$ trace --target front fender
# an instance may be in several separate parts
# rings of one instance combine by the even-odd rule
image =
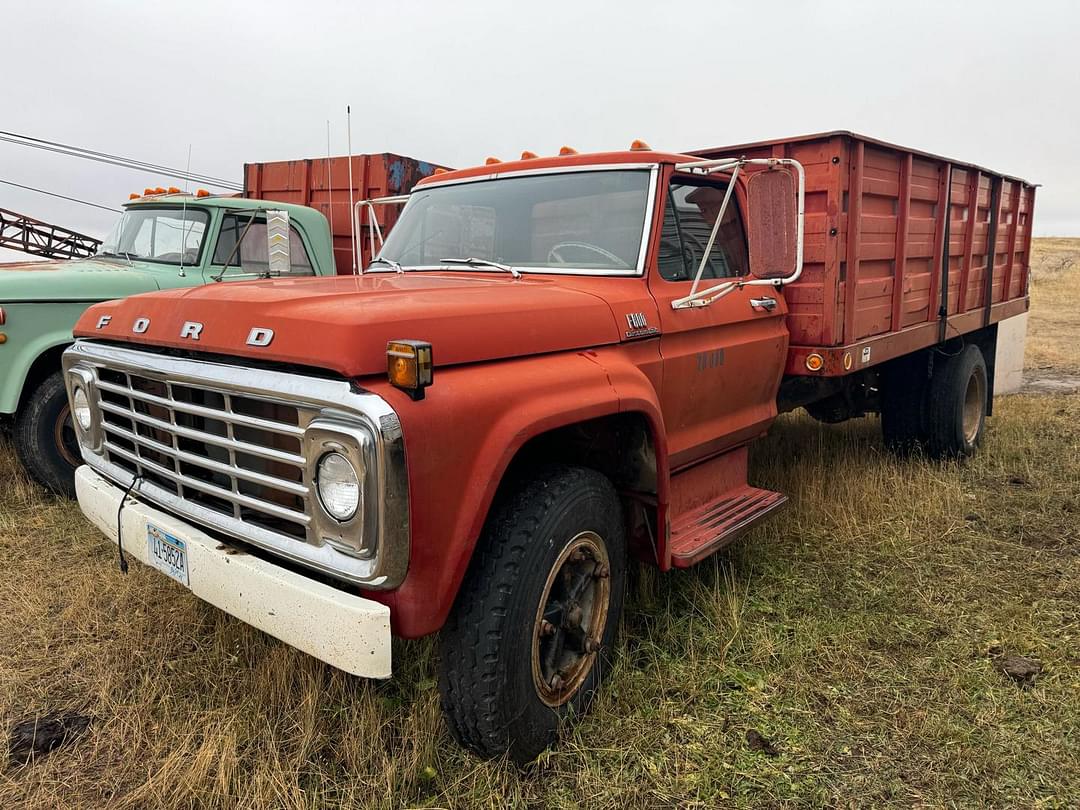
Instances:
[[[8,339],[0,348],[0,413],[11,414],[17,410],[27,376],[34,363],[43,353],[55,348],[68,345],[72,342],[72,326],[87,305],[82,303],[61,304],[51,303],[47,305],[33,304],[3,304],[7,315],[7,322],[3,329]],[[58,362],[55,370],[61,369]]]
[[[370,595],[390,605],[395,634],[415,638],[438,630],[448,616],[501,480],[516,454],[528,440],[555,428],[624,411],[641,411],[652,426],[658,459],[666,457],[662,422],[653,382],[623,356],[617,346],[602,350],[538,356],[501,362],[436,370],[435,379],[424,400],[412,403],[405,394],[384,384],[365,386],[389,400],[401,419],[409,468],[412,538],[409,573],[397,591]],[[666,497],[666,469],[657,473]]]

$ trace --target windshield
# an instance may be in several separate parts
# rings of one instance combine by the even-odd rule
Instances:
[[[600,170],[503,178],[418,189],[413,193],[378,257],[400,264],[404,269],[448,266],[444,259],[475,259],[467,265],[455,264],[455,269],[473,268],[492,273],[482,262],[495,262],[523,270],[635,272],[638,268],[649,198],[650,171],[646,169]]]
[[[173,264],[194,265],[198,263],[208,222],[208,215],[204,210],[193,208],[151,208],[139,207],[126,211],[100,246],[98,255],[123,256],[127,258]]]

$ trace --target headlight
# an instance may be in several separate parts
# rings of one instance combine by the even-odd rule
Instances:
[[[355,516],[362,503],[360,482],[356,471],[348,459],[339,452],[330,452],[323,456],[318,463],[316,484],[319,499],[326,512],[338,521],[347,521]]]
[[[90,430],[92,423],[92,415],[88,399],[84,387],[78,386],[74,388],[72,399],[72,412],[74,417],[81,429],[85,432]]]

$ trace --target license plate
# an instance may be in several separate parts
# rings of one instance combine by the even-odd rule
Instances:
[[[148,560],[151,565],[171,578],[183,585],[189,587],[189,573],[186,542],[153,525],[147,524],[147,533]]]

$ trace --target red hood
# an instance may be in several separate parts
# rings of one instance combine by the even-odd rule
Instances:
[[[481,277],[474,273],[371,273],[361,276],[226,283],[140,295],[96,305],[86,311],[73,330],[76,336],[126,341],[320,367],[352,377],[385,372],[387,341],[398,339],[430,341],[436,366],[576,349],[619,342],[621,336],[609,305],[600,297],[572,287],[573,279]],[[274,330],[269,346],[256,347],[246,344],[253,327]],[[198,340],[179,338],[185,321],[203,324]],[[142,334],[134,333],[131,326],[142,317],[151,322]],[[96,328],[103,315],[111,317],[103,327]]]

